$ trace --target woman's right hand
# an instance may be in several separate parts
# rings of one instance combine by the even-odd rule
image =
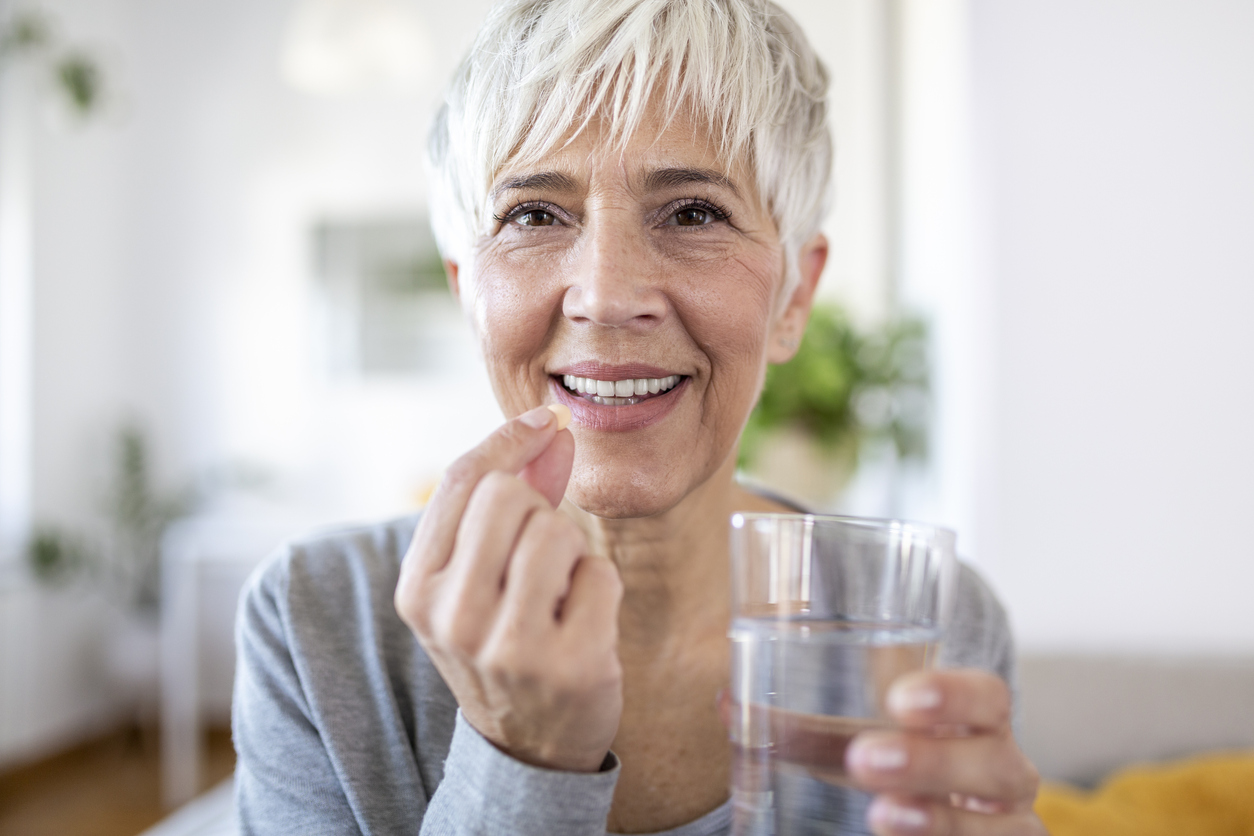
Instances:
[[[476,730],[505,753],[530,764],[567,771],[597,771],[615,736],[622,710],[622,672],[617,653],[617,614],[623,588],[616,568],[607,558],[591,555],[584,534],[569,516],[556,510],[570,476],[574,454],[573,436],[558,427],[554,412],[542,406],[511,420],[451,466],[424,511],[402,566],[394,601],[400,617],[412,630],[453,693],[464,716]]]

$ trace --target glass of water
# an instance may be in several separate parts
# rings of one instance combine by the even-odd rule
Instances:
[[[742,513],[731,520],[732,590],[732,719],[730,731],[734,757],[732,787],[734,836],[850,836],[869,833],[865,820],[869,797],[846,782],[844,756],[852,737],[864,730],[892,726],[885,704],[888,687],[901,675],[933,664],[953,595],[955,534],[942,528],[901,521],[811,515]]]

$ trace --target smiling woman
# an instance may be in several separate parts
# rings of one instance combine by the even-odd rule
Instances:
[[[235,722],[240,815],[245,832],[600,834],[610,831],[696,836],[731,833],[730,753],[715,697],[729,683],[728,517],[735,511],[797,511],[735,482],[737,445],[770,363],[786,362],[796,350],[828,252],[821,222],[831,161],[823,69],[788,15],[766,0],[508,0],[495,9],[451,86],[432,135],[432,215],[451,285],[474,330],[507,423],[453,464],[420,517],[322,537],[287,547],[255,576],[242,608]],[[964,569],[957,590],[958,617],[941,657],[956,670],[904,678],[889,697],[903,730],[862,735],[849,747],[848,772],[858,787],[879,793],[867,822],[877,833],[1041,833],[1031,811],[1036,776],[1009,733],[1011,648],[1003,611],[974,574]],[[967,728],[962,738],[938,737],[937,726]]]

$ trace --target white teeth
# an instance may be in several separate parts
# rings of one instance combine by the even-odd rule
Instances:
[[[681,379],[680,375],[673,375],[658,379],[630,379],[615,381],[605,381],[571,375],[562,375],[562,381],[567,388],[578,393],[593,396],[594,402],[605,405],[625,405],[633,398],[667,391],[676,386]]]

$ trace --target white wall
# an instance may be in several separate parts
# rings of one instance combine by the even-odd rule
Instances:
[[[988,226],[981,244],[993,296],[986,317],[965,324],[991,333],[993,375],[986,451],[994,463],[980,488],[989,499],[978,516],[979,559],[1010,606],[1024,647],[1209,651],[1254,649],[1254,543],[1248,524],[1254,499],[1254,336],[1254,179],[1254,4],[1241,0],[976,0],[971,5],[971,72],[975,87],[978,164],[985,178]]]
[[[884,0],[777,0],[794,16],[829,71],[829,115],[836,143],[833,172],[834,202],[823,229],[832,245],[819,292],[822,297],[839,302],[861,320],[876,321],[887,315],[890,302],[891,209],[889,199],[891,144],[888,137],[892,124],[888,94],[888,44],[890,21]]]
[[[945,524],[957,532],[959,554],[978,563],[989,553],[982,522],[994,512],[987,488],[993,455],[992,332],[994,285],[989,271],[980,269],[978,248],[977,160],[972,148],[974,140],[968,0],[903,0],[900,21],[900,206],[900,301],[905,309],[921,312],[929,324],[933,400],[930,457],[924,478],[906,483],[901,515]]]

